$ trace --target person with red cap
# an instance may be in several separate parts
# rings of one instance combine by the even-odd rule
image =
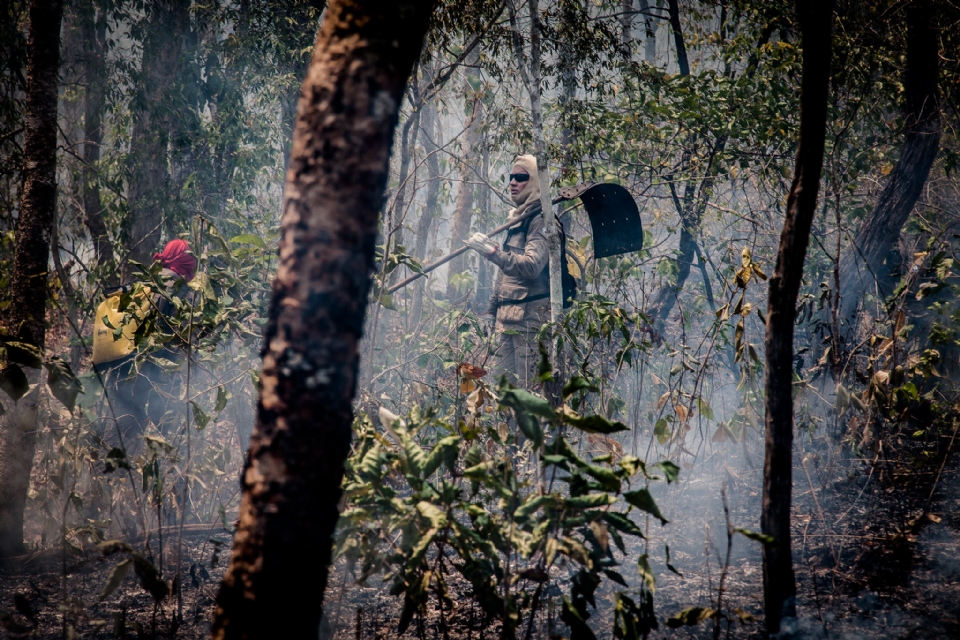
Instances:
[[[127,285],[105,292],[104,300],[98,307],[94,323],[93,366],[103,382],[109,401],[106,406],[107,414],[101,421],[102,436],[110,447],[123,446],[130,455],[139,448],[137,442],[151,421],[160,431],[166,404],[163,391],[175,383],[171,375],[149,359],[137,358],[136,331],[153,310],[169,323],[176,310],[169,297],[187,298],[187,285],[196,275],[197,261],[188,243],[180,239],[169,240],[161,252],[154,254],[154,261],[160,265],[159,277],[171,296],[160,294],[152,284],[134,287]],[[175,362],[180,359],[174,350],[164,347],[151,353],[152,358]],[[121,309],[122,296],[124,292],[132,293],[132,299]],[[114,422],[117,429],[110,428]]]
[[[197,262],[190,249],[188,243],[180,239],[169,240],[162,252],[154,254],[153,258],[155,262],[159,262],[165,270],[187,282],[192,280],[195,274]]]

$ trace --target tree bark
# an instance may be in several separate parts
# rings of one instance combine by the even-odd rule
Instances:
[[[356,389],[359,344],[371,282],[378,214],[383,202],[394,129],[407,78],[420,51],[434,3],[428,0],[385,3],[372,0],[338,0],[328,6],[301,95],[284,195],[278,272],[273,287],[265,336],[257,420],[242,480],[243,493],[232,558],[218,596],[213,629],[213,638],[317,638],[343,470],[351,438],[352,402]]]
[[[84,222],[93,242],[98,266],[102,268],[113,261],[113,251],[105,223],[99,185],[99,172],[100,148],[102,141],[102,114],[104,106],[105,63],[104,44],[106,35],[107,17],[105,6],[96,0],[87,1],[82,17],[85,92],[84,99],[84,129],[82,178],[83,184],[82,194],[84,211]]]
[[[679,5],[678,0],[669,0],[668,5],[669,16],[675,42],[677,61],[680,76],[688,76],[690,73],[689,63],[684,41],[680,19]]]
[[[440,174],[438,154],[438,148],[442,143],[438,137],[436,107],[432,102],[424,106],[420,124],[423,136],[423,144],[427,174],[425,203],[418,221],[417,234],[413,254],[422,263],[427,261],[427,248],[433,246],[431,239],[436,237],[436,223],[440,186]],[[415,286],[410,315],[410,328],[419,324],[422,315],[423,299],[428,279],[421,279]]]
[[[651,65],[654,65],[656,61],[656,32],[657,26],[649,14],[650,10],[649,0],[639,0],[640,11],[644,13],[644,57],[646,62]]]
[[[939,70],[939,39],[935,24],[936,12],[933,0],[915,0],[906,6],[907,34],[904,107],[905,137],[900,157],[872,212],[859,228],[853,242],[847,249],[840,262],[840,290],[841,296],[840,319],[845,322],[848,335],[855,329],[857,308],[867,290],[873,289],[877,280],[883,282],[890,267],[883,264],[897,242],[902,228],[919,198],[939,149],[941,130],[938,82]],[[892,293],[881,290],[881,295]]]
[[[629,60],[632,56],[632,51],[633,39],[632,35],[634,16],[634,0],[621,0],[621,14],[620,18],[621,26],[621,44],[625,57]]]
[[[479,71],[475,65],[479,64],[479,51],[475,50],[468,60],[463,87],[464,96],[470,115],[466,125],[460,157],[459,168],[460,183],[456,200],[451,235],[450,250],[453,251],[461,247],[469,234],[473,216],[475,189],[473,182],[475,178],[476,152],[479,141],[479,121],[483,104],[470,80],[479,81]],[[462,273],[467,269],[466,253],[450,262],[447,274],[447,299],[451,301],[457,298],[458,294],[453,282],[455,275]]]
[[[169,105],[165,102],[169,89],[175,80],[185,32],[188,27],[190,0],[158,0],[149,5],[151,13],[148,30],[143,43],[143,53],[136,97],[133,105],[134,121],[130,145],[128,199],[127,247],[130,259],[146,264],[150,264],[152,254],[158,251],[169,187],[168,155],[167,151],[169,136]],[[129,275],[129,269],[125,267],[125,275]]]
[[[56,173],[59,47],[63,0],[31,0],[29,7],[23,177],[19,215],[15,234],[14,267],[11,282],[12,303],[7,311],[5,331],[43,350],[45,342],[45,317],[49,252],[57,198]],[[37,390],[19,399],[16,407],[4,396],[6,412],[0,420],[0,557],[23,553],[23,516],[36,442],[36,414]],[[30,378],[39,378],[35,371]]]
[[[815,212],[824,153],[832,45],[833,0],[797,0],[796,4],[801,33],[803,55],[800,106],[800,127],[795,173],[788,199],[775,270],[770,279],[765,342],[765,452],[761,530],[775,541],[763,547],[763,579],[766,625],[769,634],[778,634],[796,617],[796,589],[791,552],[790,514],[792,491],[793,399],[793,335],[797,300],[813,217]]]
[[[531,127],[538,164],[538,172],[541,189],[541,202],[544,219],[544,229],[548,244],[550,284],[550,300],[551,322],[559,322],[563,315],[563,305],[560,254],[560,238],[556,226],[551,218],[554,213],[550,191],[551,184],[548,152],[543,127],[543,113],[541,97],[541,27],[539,5],[538,0],[527,0],[530,23],[530,52],[528,58],[524,52],[517,20],[516,0],[508,0],[508,8],[510,16],[512,43],[519,70],[529,95],[531,110]]]

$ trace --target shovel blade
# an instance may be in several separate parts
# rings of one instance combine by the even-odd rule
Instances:
[[[639,211],[636,203],[626,188],[615,184],[597,184],[585,191],[580,196],[591,222],[593,232],[594,254],[596,258],[607,257],[640,250],[643,246],[644,237]]]

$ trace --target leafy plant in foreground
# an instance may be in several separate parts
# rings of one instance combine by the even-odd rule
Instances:
[[[540,609],[557,607],[574,640],[596,638],[587,621],[597,607],[596,595],[605,579],[623,590],[614,594],[614,638],[642,638],[658,625],[653,613],[654,576],[646,553],[637,559],[638,586],[633,589],[619,568],[629,554],[626,538],[644,539],[644,532],[630,515],[639,510],[667,523],[647,488],[655,466],[671,483],[680,470],[668,460],[649,467],[640,458],[601,456],[588,461],[578,455],[569,436],[571,429],[593,433],[614,433],[628,428],[599,416],[578,416],[568,405],[556,411],[545,399],[502,382],[495,393],[487,388],[470,406],[475,415],[482,415],[483,428],[461,429],[437,418],[433,409],[412,411],[406,421],[386,411],[380,412],[387,433],[379,433],[366,418],[357,420],[355,450],[348,461],[344,485],[347,503],[337,535],[337,554],[356,568],[360,583],[379,573],[392,585],[391,594],[404,597],[398,630],[403,633],[418,614],[422,619],[433,597],[444,629],[454,608],[454,596],[469,596],[482,611],[486,622],[499,622],[502,638],[531,637]],[[490,407],[484,416],[482,404],[492,396],[501,410],[509,408],[526,441],[518,452],[513,434],[502,425],[488,424],[502,415]],[[563,386],[564,399],[591,386],[576,377]]]

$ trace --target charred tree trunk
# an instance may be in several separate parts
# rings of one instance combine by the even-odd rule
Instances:
[[[82,193],[84,212],[84,222],[94,245],[97,264],[102,268],[113,261],[113,252],[104,218],[99,186],[99,164],[102,139],[102,116],[104,105],[105,62],[104,45],[106,35],[107,15],[104,5],[96,0],[86,3],[82,17],[85,92],[84,99],[84,135],[83,148]]]
[[[668,4],[669,18],[674,37],[679,74],[683,76],[688,76],[690,72],[689,64],[680,19],[679,4],[678,0],[669,0]]]
[[[848,333],[854,329],[857,308],[865,293],[874,287],[875,280],[885,281],[884,262],[899,238],[901,229],[915,206],[938,152],[941,132],[938,82],[939,68],[938,36],[935,24],[936,12],[933,0],[916,0],[906,5],[907,34],[905,83],[905,137],[900,157],[874,209],[858,230],[853,242],[842,257],[840,265],[840,290],[841,296],[840,319],[846,323]],[[882,291],[884,295],[892,292]]]
[[[317,638],[343,471],[351,440],[352,402],[356,390],[359,342],[371,283],[378,215],[383,201],[394,129],[407,78],[420,52],[433,4],[430,0],[384,3],[371,0],[338,0],[329,5],[302,90],[284,196],[279,269],[274,284],[265,334],[257,420],[242,481],[243,493],[232,558],[218,596],[213,629],[213,638]],[[309,576],[305,582],[292,576]]]
[[[11,282],[13,304],[7,309],[6,331],[43,350],[45,342],[45,316],[49,254],[57,198],[56,173],[58,85],[60,30],[63,11],[63,0],[33,0],[29,6],[23,178],[18,221],[15,234],[14,267]],[[19,400],[15,406],[5,398],[6,412],[0,420],[0,557],[23,553],[23,516],[36,442],[36,413],[37,393],[35,389]]]
[[[813,216],[815,212],[824,154],[832,43],[833,0],[797,0],[796,4],[801,33],[803,57],[800,105],[801,115],[795,174],[789,195],[775,269],[770,279],[765,342],[765,453],[761,531],[775,540],[763,548],[763,578],[766,626],[769,634],[779,634],[787,619],[796,617],[796,587],[791,554],[790,515],[792,492],[793,399],[793,342],[796,306]]]
[[[128,189],[128,227],[127,248],[131,259],[148,265],[160,241],[165,206],[168,200],[169,175],[168,166],[169,116],[164,98],[175,79],[185,32],[188,26],[190,0],[158,0],[150,5],[150,23],[143,45],[143,54],[136,98],[133,106],[134,120],[130,146],[130,175]]]

